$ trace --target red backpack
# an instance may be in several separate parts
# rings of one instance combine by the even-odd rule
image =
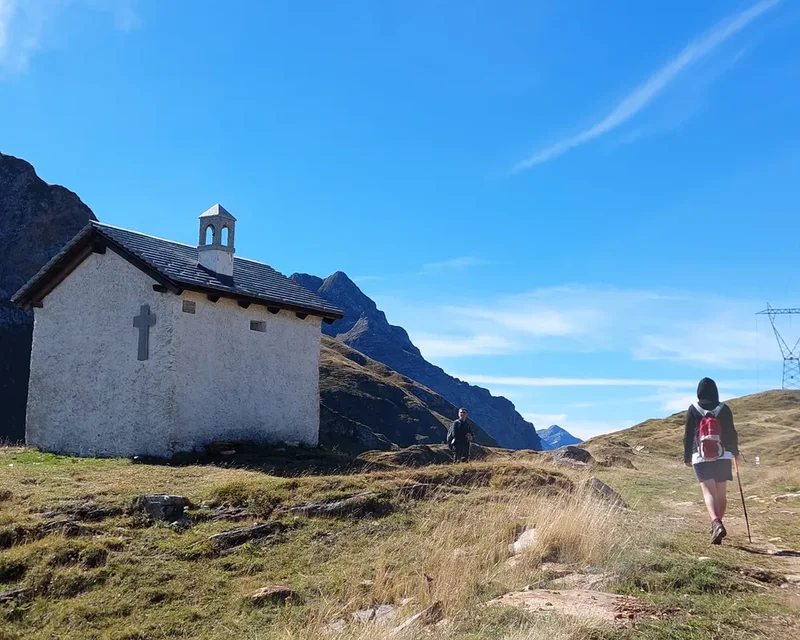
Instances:
[[[698,429],[698,452],[704,461],[711,461],[716,460],[722,457],[724,452],[721,441],[722,435],[722,429],[721,424],[718,418],[720,412],[725,405],[722,403],[712,411],[708,411],[702,408],[697,404],[694,405],[701,418]]]

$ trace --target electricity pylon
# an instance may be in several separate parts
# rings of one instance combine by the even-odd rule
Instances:
[[[800,390],[800,337],[791,349],[779,332],[775,322],[775,317],[779,315],[800,315],[800,308],[776,309],[768,305],[767,309],[756,314],[757,315],[767,315],[769,318],[784,359],[782,389]]]

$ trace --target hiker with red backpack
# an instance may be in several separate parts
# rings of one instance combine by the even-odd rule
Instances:
[[[719,395],[716,383],[711,378],[703,378],[698,385],[697,394],[698,401],[689,407],[686,417],[684,440],[684,462],[686,466],[693,467],[701,486],[706,507],[712,521],[711,530],[711,544],[719,545],[727,534],[723,521],[727,504],[727,482],[733,480],[732,468],[734,459],[739,455],[738,442],[738,435],[734,426],[733,415],[729,407],[719,401]]]

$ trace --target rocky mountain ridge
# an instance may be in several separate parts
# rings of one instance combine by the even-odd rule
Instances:
[[[404,328],[389,323],[384,312],[343,272],[339,271],[324,279],[313,275],[294,273],[291,278],[342,309],[345,313],[344,318],[322,328],[325,333],[434,391],[456,406],[465,406],[479,425],[502,447],[521,449],[541,449],[541,443],[533,424],[523,418],[507,398],[491,395],[489,391],[451,376],[441,368],[428,362],[410,339]]]
[[[23,438],[33,320],[32,313],[25,312],[10,303],[10,298],[89,221],[96,219],[90,208],[73,192],[61,186],[48,184],[38,177],[32,165],[21,159],[0,153],[0,404],[3,408],[0,423],[0,440],[18,441]]]

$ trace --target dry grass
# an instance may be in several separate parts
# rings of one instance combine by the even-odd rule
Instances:
[[[410,601],[409,614],[435,602],[441,603],[444,614],[451,624],[436,637],[448,638],[476,627],[475,612],[487,599],[542,579],[538,566],[545,561],[597,567],[611,565],[629,538],[629,526],[622,512],[584,491],[547,496],[533,490],[498,495],[493,492],[478,493],[427,505],[418,516],[414,526],[400,535],[388,537],[363,553],[363,561],[371,565],[370,585],[366,590],[359,575],[348,584],[343,601],[320,609],[312,619],[286,626],[283,638],[304,638],[331,637],[324,627],[332,620],[346,618],[349,613],[374,604]],[[545,623],[526,619],[516,631],[496,637],[540,639],[549,630],[548,638],[575,638],[576,623],[555,618]],[[539,543],[525,550],[522,562],[512,568],[505,561],[510,557],[509,546],[525,527],[535,527],[539,534]],[[367,637],[360,625],[351,625],[342,637],[349,638]],[[372,628],[370,638],[390,637]]]
[[[746,624],[761,624],[767,606],[736,590],[738,609],[720,618],[727,627],[691,627],[694,621],[653,622],[641,635],[607,635],[560,616],[539,617],[483,604],[496,596],[532,584],[548,586],[541,565],[546,561],[620,572],[628,578],[645,572],[650,591],[641,595],[656,602],[673,597],[680,607],[712,612],[721,605],[705,597],[695,573],[698,545],[716,561],[702,568],[722,572],[737,586],[741,581],[735,566],[755,563],[727,547],[706,551],[706,522],[689,519],[665,521],[662,517],[671,504],[691,499],[702,509],[694,477],[677,463],[652,456],[635,456],[639,470],[595,469],[636,508],[623,512],[581,489],[582,474],[549,465],[544,455],[518,459],[501,457],[467,464],[287,478],[250,470],[203,466],[177,467],[133,465],[125,461],[73,460],[19,450],[0,452],[0,533],[16,526],[35,527],[48,518],[43,511],[88,499],[101,506],[123,506],[143,491],[186,494],[193,502],[232,503],[252,511],[253,518],[238,523],[201,521],[184,533],[162,525],[146,526],[124,513],[86,524],[90,534],[71,538],[56,535],[18,541],[0,553],[1,592],[25,586],[35,594],[27,606],[0,610],[0,638],[125,638],[207,638],[388,640],[390,627],[349,623],[338,636],[325,628],[334,620],[349,619],[354,611],[385,603],[400,607],[396,623],[438,601],[449,623],[433,629],[430,637],[446,640],[587,640],[591,638],[749,638]],[[392,503],[393,513],[381,518],[293,518],[284,508],[310,500],[333,499],[369,489]],[[267,518],[282,518],[287,530],[275,540],[247,545],[229,556],[188,552],[208,535]],[[746,468],[747,488],[766,496],[800,487],[800,470],[763,466]],[[249,595],[262,586],[286,583],[300,595],[296,606],[251,605]],[[773,501],[750,511],[757,533],[767,529],[767,515],[786,528],[784,542],[794,544],[789,519]],[[538,530],[538,542],[509,567],[509,546],[526,526]],[[692,583],[679,594],[666,592],[676,575],[685,583],[681,569]],[[412,498],[402,488],[417,484],[438,489]],[[410,631],[405,638],[420,638],[419,631]],[[631,589],[643,581],[627,580]]]

